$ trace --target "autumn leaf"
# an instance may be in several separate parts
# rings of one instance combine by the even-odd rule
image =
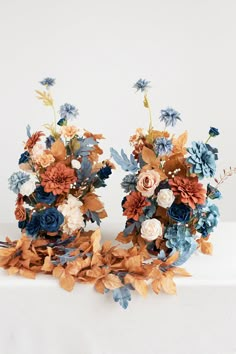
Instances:
[[[95,287],[96,291],[102,294],[104,294],[105,288],[105,286],[102,280],[99,279],[95,284]]]
[[[24,277],[30,279],[35,279],[36,274],[32,271],[28,269],[22,268],[19,270],[19,274]]]
[[[172,266],[171,271],[175,273],[174,274],[178,276],[191,277],[192,275],[183,268],[177,267],[173,267]]]
[[[145,297],[146,296],[148,292],[148,288],[146,283],[143,279],[139,279],[134,276],[127,274],[125,277],[125,284],[131,284],[141,296]]]
[[[96,252],[101,249],[100,241],[101,239],[101,231],[100,229],[96,229],[98,230],[94,231],[91,237],[91,241],[93,248],[93,252]]]
[[[123,244],[125,244],[129,243],[133,240],[133,236],[135,236],[131,234],[126,237],[123,232],[121,232],[117,235],[116,240],[117,241]]]
[[[200,249],[202,253],[208,255],[212,255],[213,251],[213,246],[211,242],[208,242],[204,240],[201,238],[199,241],[200,245]]]
[[[123,285],[121,281],[118,276],[117,276],[113,274],[108,274],[103,280],[103,282],[106,288],[111,290],[122,287]]]
[[[73,290],[75,283],[75,278],[71,275],[65,272],[64,272],[59,279],[60,286],[64,289],[70,292],[71,291]]]
[[[139,255],[131,257],[125,261],[125,265],[129,272],[135,272],[140,270],[141,264],[141,256]]]
[[[178,251],[176,252],[171,256],[163,263],[166,265],[170,265],[176,261],[177,261],[179,257],[179,253]]]
[[[161,279],[161,286],[164,292],[168,294],[172,295],[176,294],[176,285],[171,276],[166,275],[164,274]]]
[[[83,213],[86,213],[88,210],[97,212],[101,212],[104,208],[103,204],[99,199],[97,195],[93,193],[87,193],[83,198],[83,205],[81,208],[83,211]]]
[[[156,294],[160,294],[159,293],[161,289],[161,280],[159,279],[155,279],[152,283],[151,285],[153,290]]]
[[[42,271],[51,273],[54,268],[54,266],[51,262],[51,258],[50,256],[46,256],[44,260],[44,263],[42,267],[41,268]]]
[[[52,144],[51,148],[51,152],[56,161],[61,161],[65,160],[66,156],[66,151],[65,147],[63,143],[60,139],[58,139]]]
[[[173,151],[172,149],[173,154],[180,153],[184,155],[185,155],[187,151],[185,147],[187,142],[188,136],[188,134],[186,130],[183,134],[182,134],[177,138],[173,137],[172,141],[173,147]]]
[[[144,146],[142,150],[142,158],[147,165],[146,164],[143,168],[143,170],[149,170],[153,169],[159,173],[162,180],[167,178],[167,177],[163,171],[161,165],[160,158],[156,157],[156,156],[153,150],[150,149],[145,146]]]
[[[15,267],[10,267],[7,271],[9,275],[14,275],[18,273],[19,272],[19,268]]]

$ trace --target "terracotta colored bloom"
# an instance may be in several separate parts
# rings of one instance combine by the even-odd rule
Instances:
[[[69,126],[62,126],[61,130],[62,136],[64,136],[66,138],[71,139],[78,133],[78,129],[77,127],[72,125],[67,125]]]
[[[52,154],[48,153],[44,153],[38,157],[36,161],[39,164],[44,168],[45,168],[52,164],[55,160],[55,159]]]
[[[186,178],[177,176],[172,179],[169,180],[169,183],[174,194],[174,195],[179,196],[181,202],[182,202],[189,205],[192,209],[195,209],[196,205],[199,204],[205,204],[206,196],[206,191],[201,183],[198,183],[198,179],[197,177],[191,178]]]
[[[68,167],[67,167],[62,163],[58,162],[53,166],[49,166],[44,174],[41,175],[42,181],[41,183],[44,188],[44,191],[48,193],[51,192],[55,195],[58,195],[64,193],[68,193],[70,189],[71,184],[73,184],[77,179],[72,168]]]
[[[39,131],[40,132],[35,132],[28,140],[26,143],[24,148],[28,150],[31,150],[38,141],[40,141],[41,137],[45,135],[43,132]]]
[[[152,204],[139,192],[133,191],[135,192],[131,192],[126,198],[126,200],[123,205],[124,210],[123,215],[126,215],[128,219],[133,219],[137,221],[139,220],[139,218],[143,213],[143,208],[146,206],[148,206]]]
[[[26,212],[25,208],[21,205],[20,205],[16,207],[15,212],[15,216],[16,220],[20,221],[24,221],[26,218]]]

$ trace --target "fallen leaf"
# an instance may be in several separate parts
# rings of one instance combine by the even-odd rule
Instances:
[[[70,292],[71,291],[73,290],[75,283],[75,278],[71,275],[65,272],[63,272],[65,273],[61,275],[59,282],[62,288]]]
[[[96,252],[101,249],[100,241],[101,239],[101,231],[99,227],[96,231],[94,231],[91,237],[91,241],[93,248],[93,252]]]
[[[122,287],[123,285],[121,281],[118,276],[117,276],[113,274],[108,274],[103,280],[103,282],[106,288],[111,290]]]
[[[102,280],[99,279],[95,284],[95,287],[96,291],[102,294],[104,294],[105,288],[105,286]]]
[[[151,285],[153,290],[156,294],[160,294],[159,293],[161,289],[161,280],[155,279],[152,283]]]
[[[164,275],[163,275],[161,279],[161,286],[164,292],[168,294],[172,295],[176,294],[176,285],[172,278],[170,276]]]

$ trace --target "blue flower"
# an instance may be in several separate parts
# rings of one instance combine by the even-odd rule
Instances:
[[[216,227],[218,223],[219,216],[220,216],[218,207],[214,204],[208,200],[206,204],[204,206],[196,208],[194,215],[198,220],[195,226],[196,230],[200,233],[201,233],[203,237],[207,237],[213,230],[215,226]]]
[[[207,196],[211,199],[220,199],[222,196],[220,191],[216,188],[209,184],[207,186]]]
[[[106,179],[107,179],[110,177],[108,176],[112,174],[111,168],[110,166],[106,166],[104,167],[103,167],[99,170],[97,174],[98,174],[99,178],[103,180]]]
[[[201,142],[192,142],[192,147],[187,149],[187,150],[190,154],[190,155],[187,160],[191,165],[190,172],[196,174],[200,177],[198,178],[210,177],[214,176],[214,175],[216,171],[216,164],[215,160],[217,159],[217,154],[216,156],[217,149],[213,149],[209,144],[205,144]]]
[[[47,150],[48,149],[50,149],[52,145],[55,141],[55,138],[51,135],[50,135],[46,138],[45,142]]]
[[[66,103],[60,107],[60,111],[59,112],[61,119],[69,120],[77,117],[78,115],[78,111],[76,107],[70,104]]]
[[[214,137],[219,135],[220,134],[218,129],[213,127],[210,127],[209,134],[211,137]]]
[[[37,236],[40,230],[40,213],[36,212],[34,213],[33,213],[30,221],[26,226],[26,231],[27,235],[32,236]],[[23,226],[22,224],[21,226]]]
[[[20,158],[18,163],[20,164],[23,163],[27,163],[29,159],[30,155],[28,151],[25,151],[25,152],[21,154]]]
[[[56,198],[56,196],[52,193],[45,192],[43,187],[41,185],[36,188],[36,195],[35,195],[37,202],[42,203],[48,204],[49,205],[55,202]]]
[[[53,207],[45,210],[41,213],[40,220],[40,225],[42,230],[49,232],[57,232],[64,221],[64,217],[62,213],[57,210],[57,209]]]
[[[172,254],[176,252],[177,250],[179,253],[179,257],[177,261],[173,263],[174,266],[178,266],[184,263],[192,254],[197,248],[197,243],[188,228],[187,228],[183,225],[179,225],[175,224],[166,228],[164,238],[167,239],[166,246],[171,249],[172,249]]]
[[[179,204],[173,203],[169,209],[168,210],[168,214],[174,221],[182,223],[186,223],[189,222],[191,215],[191,213],[192,209],[188,206],[182,203]]]
[[[155,152],[158,156],[168,155],[171,151],[173,147],[172,143],[170,139],[167,139],[163,137],[161,138],[157,138],[155,139],[153,144],[153,148]]]
[[[14,193],[18,194],[20,191],[21,186],[27,181],[30,179],[30,176],[27,174],[23,172],[19,171],[20,172],[16,172],[11,175],[8,180],[9,184],[9,189],[13,191]]]
[[[137,177],[133,174],[129,174],[127,175],[123,178],[123,179],[121,183],[121,187],[124,189],[125,193],[128,193],[135,190],[136,189],[137,181]]]
[[[180,120],[181,122],[180,114],[181,113],[179,113],[173,109],[169,107],[164,110],[161,110],[160,122],[161,121],[163,121],[165,123],[166,127],[168,126],[172,126],[173,128],[177,122],[177,120]]]
[[[48,77],[46,78],[41,81],[40,80],[40,84],[41,84],[46,87],[48,88],[54,86],[55,82],[55,79],[53,78]]]
[[[140,79],[134,84],[133,88],[136,88],[138,92],[140,90],[142,91],[140,92],[148,91],[146,90],[151,87],[149,85],[150,83],[151,82],[144,79]]]

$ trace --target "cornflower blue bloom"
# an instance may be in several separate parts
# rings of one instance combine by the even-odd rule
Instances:
[[[21,171],[17,172],[16,172],[11,175],[8,180],[9,184],[9,189],[13,191],[14,193],[18,194],[20,191],[21,186],[27,181],[30,179],[30,176],[27,174]]]
[[[166,127],[169,126],[170,126],[174,127],[177,122],[177,120],[179,120],[181,121],[180,115],[177,111],[172,108],[169,107],[161,111],[161,115],[159,119],[165,123]]]
[[[187,150],[190,154],[190,155],[187,160],[191,165],[190,172],[193,173],[197,174],[200,179],[204,178],[205,177],[213,177],[216,171],[216,164],[215,160],[217,159],[217,149],[213,149],[209,144],[205,144],[201,142],[192,142],[192,147],[187,149]]]
[[[70,104],[66,103],[60,107],[60,111],[59,112],[61,119],[69,120],[77,117],[78,115],[78,111],[76,107]]]
[[[209,133],[210,137],[214,137],[219,135],[220,134],[218,129],[213,127],[210,127]]]
[[[157,138],[155,139],[153,144],[153,148],[155,152],[158,156],[168,155],[171,151],[173,147],[171,140],[163,137],[161,138]]]
[[[149,85],[150,83],[151,82],[144,79],[140,79],[134,84],[133,88],[136,88],[138,92],[140,89],[141,91],[142,92],[147,91],[150,87]]]
[[[200,207],[200,206],[195,210],[194,215],[198,220],[195,226],[196,230],[200,233],[201,233],[203,237],[207,237],[213,230],[215,226],[216,227],[218,223],[219,216],[220,216],[218,207],[214,204],[208,200],[206,204],[205,205]]]
[[[166,244],[168,248],[172,249],[172,253],[179,252],[179,257],[177,261],[173,263],[174,266],[178,266],[184,263],[193,253],[197,248],[197,243],[194,238],[189,229],[183,225],[173,224],[175,225],[169,226],[167,227],[165,233],[164,238],[168,240],[167,241]]]
[[[48,77],[46,78],[41,81],[40,80],[40,84],[41,84],[47,88],[54,86],[55,82],[55,79],[53,78]]]

